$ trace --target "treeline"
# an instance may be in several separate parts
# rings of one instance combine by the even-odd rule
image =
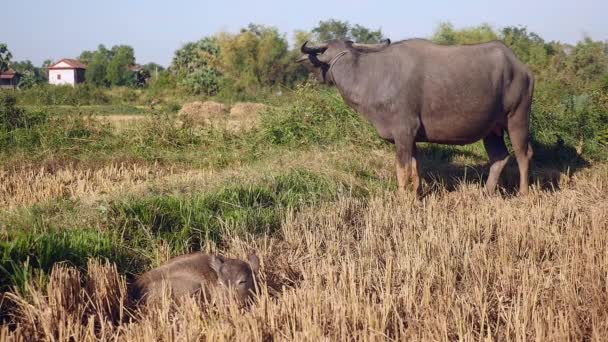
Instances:
[[[374,30],[358,25],[351,26],[348,22],[333,20],[322,21],[311,31],[295,31],[296,44],[290,47],[286,35],[275,28],[262,25],[251,24],[236,33],[223,32],[186,44],[175,52],[171,65],[166,69],[155,63],[140,65],[136,63],[134,48],[127,45],[118,45],[108,48],[101,44],[95,51],[83,51],[77,58],[87,66],[85,75],[86,83],[99,87],[123,86],[134,87],[151,86],[155,88],[178,89],[189,94],[215,95],[222,91],[255,93],[262,87],[270,87],[282,84],[290,86],[306,77],[307,73],[305,69],[293,63],[298,54],[298,48],[304,40],[321,41],[339,38],[346,38],[368,43],[380,41],[383,37],[381,30]],[[41,67],[35,67],[30,61],[11,62],[9,51],[5,57],[0,52],[0,60],[22,75],[19,87],[25,89],[48,81],[48,67],[52,61],[46,60]]]
[[[370,29],[357,24],[352,27],[347,21],[332,20],[320,21],[318,26],[310,31],[298,31],[294,32],[295,44],[290,46],[285,34],[280,33],[277,28],[261,25],[251,24],[236,33],[221,32],[194,42],[188,43],[176,51],[169,71],[177,86],[190,93],[213,96],[221,92],[236,93],[254,93],[262,88],[284,85],[291,86],[307,77],[307,70],[293,62],[300,55],[299,47],[306,40],[319,42],[334,39],[351,39],[355,41],[369,43],[378,42],[384,38],[382,31]]]
[[[87,83],[100,87],[120,86],[165,88],[191,94],[201,94],[212,96],[223,93],[257,93],[260,89],[282,85],[291,86],[307,77],[307,70],[292,62],[299,54],[299,47],[306,40],[320,42],[332,39],[351,39],[358,42],[373,43],[384,39],[383,31],[332,19],[319,22],[318,26],[309,31],[294,31],[294,44],[289,45],[286,34],[273,27],[251,24],[236,33],[222,32],[186,44],[175,52],[170,66],[166,70],[158,64],[137,65],[133,48],[127,45],[118,45],[108,48],[101,44],[95,51],[85,51],[77,58],[88,66],[85,77]],[[439,24],[431,39],[440,44],[468,44],[500,39],[517,54],[519,58],[530,66],[539,81],[552,83],[578,90],[604,87],[608,82],[608,43],[585,38],[574,45],[553,41],[548,42],[534,32],[530,32],[524,27],[506,27],[498,30],[486,24],[458,30],[448,23]],[[26,88],[46,81],[46,68],[51,62],[47,60],[41,67],[35,67],[30,61],[10,62],[10,54],[4,44],[4,52],[0,51],[0,63],[11,67],[22,74],[21,87]],[[394,40],[400,37],[388,37]]]

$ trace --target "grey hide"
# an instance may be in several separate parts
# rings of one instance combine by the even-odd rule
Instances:
[[[486,190],[493,191],[509,156],[503,137],[504,130],[508,131],[520,172],[520,194],[528,193],[528,170],[532,152],[529,140],[529,115],[532,99],[534,82],[532,73],[514,54],[510,49],[500,42],[490,42],[476,45],[442,46],[423,39],[413,39],[391,44],[387,42],[368,46],[354,45],[351,41],[334,40],[317,47],[302,46],[303,55],[297,60],[316,74],[319,81],[335,85],[346,103],[369,120],[382,138],[395,144],[397,153],[396,161],[399,190],[403,191],[411,176],[415,192],[419,191],[418,165],[415,142],[425,142],[460,145],[472,143],[482,139],[490,160],[490,172],[486,185]]]

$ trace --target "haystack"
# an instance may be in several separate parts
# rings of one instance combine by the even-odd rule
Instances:
[[[259,126],[261,113],[268,107],[260,103],[237,103],[232,106],[226,125],[226,129],[231,132],[239,132],[246,131]]]
[[[207,125],[211,124],[215,121],[224,120],[228,112],[226,107],[224,104],[212,101],[206,101],[204,102],[198,101],[184,104],[179,112],[180,119],[184,122],[195,125]]]
[[[180,119],[185,125],[198,126],[208,126],[218,129],[223,129],[235,133],[248,131],[259,126],[261,112],[265,110],[268,106],[258,103],[249,103],[247,102],[234,104],[229,111],[225,105],[217,102],[209,101],[203,102],[197,101],[184,104],[179,113]]]

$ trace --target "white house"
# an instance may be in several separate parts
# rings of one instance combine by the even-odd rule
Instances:
[[[86,66],[78,60],[72,59],[63,59],[48,67],[49,77],[49,83],[55,85],[65,85],[65,84],[74,86],[76,84],[84,82],[85,78],[84,76],[85,74]]]

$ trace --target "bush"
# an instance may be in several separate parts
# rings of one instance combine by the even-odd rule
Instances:
[[[594,89],[581,92],[576,92],[559,84],[547,83],[540,83],[536,88],[531,119],[531,128],[534,141],[548,145],[565,146],[576,150],[578,154],[594,159],[608,159],[608,153],[605,148],[608,129],[608,96],[600,89]]]
[[[172,196],[157,196],[146,198],[132,198],[112,203],[108,220],[114,227],[120,227],[125,239],[129,240],[129,245],[149,249],[158,244],[151,237],[167,242],[177,254],[193,248],[198,249],[203,241],[212,240],[218,243],[222,242],[222,228],[228,228],[242,234],[261,234],[274,231],[279,228],[285,208],[299,208],[305,205],[312,205],[318,202],[335,199],[346,186],[323,176],[304,170],[297,169],[256,185],[230,185],[213,192],[196,195],[192,197]]]
[[[45,154],[66,152],[73,156],[80,152],[111,149],[110,145],[112,134],[109,127],[89,117],[66,115],[51,117],[46,111],[32,111],[17,107],[15,98],[11,95],[0,93],[0,152],[10,154],[19,151],[35,152],[45,150]],[[30,154],[31,157],[36,158],[36,154]]]
[[[220,73],[211,68],[207,68],[203,67],[188,74],[179,81],[179,85],[191,94],[202,94],[210,96],[215,95],[219,91],[220,81]]]
[[[67,85],[58,86],[48,85],[38,85],[29,89],[23,90],[17,93],[19,104],[26,105],[81,105],[104,104],[110,103],[110,99],[103,90],[89,84],[82,84],[74,87]]]
[[[270,108],[262,118],[262,137],[268,142],[275,145],[287,145],[291,146],[317,144],[321,145],[343,141],[355,142],[359,144],[374,145],[379,144],[380,140],[372,126],[367,123],[363,117],[349,108],[335,90],[318,87],[308,83],[297,87],[285,105]]]
[[[16,99],[12,94],[0,93],[0,147],[4,150],[8,150],[17,146],[27,146],[29,147],[38,145],[40,141],[40,132],[35,128],[45,124],[48,120],[48,116],[46,112],[40,111],[27,111],[16,106]]]

